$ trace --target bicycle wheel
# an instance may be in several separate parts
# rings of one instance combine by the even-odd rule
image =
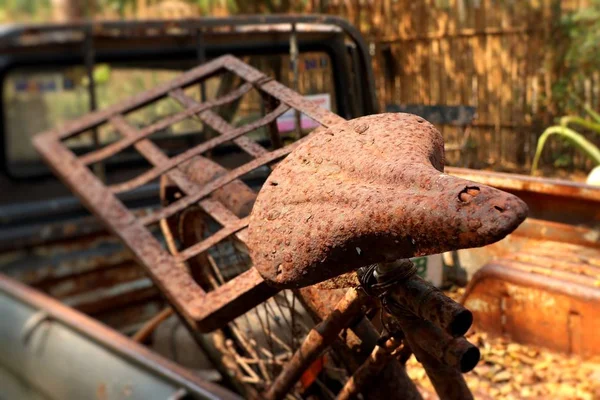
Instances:
[[[231,322],[224,328],[212,334],[210,345],[247,397],[258,397],[279,374],[315,323],[316,314],[307,310],[305,301],[299,291],[284,290]],[[243,243],[230,238],[220,242],[208,251],[190,260],[187,266],[194,278],[205,291],[210,291],[248,270],[252,264]],[[310,367],[287,397],[296,399],[303,398],[333,399],[349,376],[349,371],[334,350],[329,350]],[[209,237],[218,229],[218,224],[199,208],[191,207],[161,224],[161,228],[171,251],[175,253],[179,250]],[[249,214],[255,192],[240,181],[234,181],[213,195],[240,218]],[[188,169],[198,171],[209,179],[219,172],[220,167],[207,159],[196,159],[188,164]],[[181,195],[170,188],[168,181],[162,180],[161,185],[161,196],[165,206]],[[198,175],[195,180],[204,181]]]

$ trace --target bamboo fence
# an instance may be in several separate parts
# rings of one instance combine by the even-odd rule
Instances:
[[[369,43],[375,71],[377,91],[381,109],[390,104],[467,105],[476,107],[477,115],[472,131],[476,158],[472,166],[523,172],[530,167],[538,136],[563,112],[558,107],[552,88],[559,74],[560,50],[567,39],[557,29],[559,18],[565,13],[586,5],[590,0],[300,0],[261,2],[240,0],[235,2],[237,12],[284,12],[291,9],[340,15],[358,27]],[[552,142],[545,154],[545,164],[551,164],[559,154],[566,155],[566,168],[588,170],[593,166],[582,155],[557,140]],[[600,94],[600,74],[595,72],[580,83],[578,95],[598,110]],[[153,0],[138,0],[156,17],[160,17],[160,7],[182,8],[183,0]],[[232,1],[214,0],[206,8],[190,7],[200,14],[226,15]],[[451,126],[440,126],[447,141],[459,141],[462,130]],[[451,156],[449,162],[459,161]]]

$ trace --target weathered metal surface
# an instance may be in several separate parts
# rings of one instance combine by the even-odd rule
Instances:
[[[291,360],[286,363],[281,373],[264,394],[264,399],[269,400],[282,399],[299,379],[302,374],[316,359],[337,337],[340,332],[355,318],[360,315],[361,309],[368,301],[368,297],[363,293],[355,289],[350,289],[342,299],[336,305],[333,310],[323,321],[310,331],[305,339],[299,348],[294,354]]]
[[[49,398],[127,398],[136,399],[161,398],[166,399],[183,390],[190,399],[239,399],[235,395],[219,386],[202,380],[188,370],[168,361],[135,342],[80,313],[20,283],[0,274],[0,308],[3,318],[0,328],[0,369],[5,365],[18,378],[26,393],[39,391]],[[22,398],[18,396],[11,396],[10,387],[2,386],[2,394],[14,398]]]
[[[397,339],[391,338],[381,345],[376,346],[366,362],[362,364],[348,380],[337,396],[337,400],[347,400],[357,397],[358,394],[363,393],[375,384],[376,380],[385,367],[392,361],[399,347],[401,347],[401,341]]]
[[[251,216],[248,243],[255,266],[269,283],[278,287],[299,287],[317,283],[365,265],[462,248],[482,246],[502,239],[524,220],[528,207],[517,197],[480,184],[443,174],[443,139],[435,127],[419,117],[407,114],[381,114],[356,119],[331,127],[300,147],[275,168],[260,192]]]
[[[140,263],[145,266],[156,284],[188,322],[204,331],[212,330],[253,307],[275,293],[276,289],[268,288],[253,269],[207,294],[193,280],[189,272],[178,264],[205,251],[213,244],[236,233],[238,240],[245,241],[245,220],[239,218],[218,201],[206,198],[251,171],[285,156],[302,143],[305,139],[271,152],[259,151],[257,146],[247,146],[248,140],[242,140],[243,149],[258,156],[245,165],[217,176],[205,185],[195,184],[186,173],[193,172],[185,167],[195,157],[226,141],[235,140],[239,143],[243,134],[262,125],[268,125],[282,112],[289,107],[295,108],[326,126],[344,121],[341,117],[317,107],[302,97],[231,56],[223,56],[122,103],[94,113],[67,124],[62,129],[38,135],[34,141],[36,147],[63,180],[100,219],[125,242]],[[214,103],[193,103],[181,94],[181,89],[206,79],[225,69],[236,74],[248,83],[237,92],[250,85],[260,92],[277,100],[281,104],[265,117],[248,125],[237,128],[221,123],[212,125],[220,135],[170,159],[147,137],[159,127],[164,127],[181,116],[167,117],[166,122],[159,121],[147,128],[139,130],[128,124],[122,116],[128,112],[171,94],[186,107],[185,116],[200,114],[200,119],[212,117],[205,112],[217,103],[226,102],[222,98]],[[183,251],[180,257],[170,256],[145,227],[174,215],[195,204],[223,227],[220,233]],[[116,197],[115,193],[134,188],[151,179],[158,178],[162,173],[177,185],[185,196],[170,205],[137,219]],[[148,172],[126,182],[110,187],[103,184],[84,165],[100,161],[131,145],[154,166]],[[124,136],[116,143],[87,154],[83,159],[77,159],[61,141],[104,123],[111,123]],[[239,93],[223,96],[227,100],[233,100]]]
[[[518,229],[513,232],[513,235],[526,239],[533,240],[553,241],[560,243],[568,243],[587,247],[591,248],[600,249],[600,226],[596,225],[594,229],[554,222],[540,220],[532,218],[528,218]]]
[[[116,193],[125,192],[141,186],[151,181],[180,164],[192,158],[235,138],[237,138],[271,122],[284,113],[289,107],[282,105],[265,117],[240,128],[234,129],[230,131],[223,131],[223,134],[207,141],[174,157],[170,158],[160,165],[144,173],[129,181],[115,185],[111,187],[112,191]],[[132,143],[155,132],[156,131],[151,129],[139,131],[139,133],[135,133],[135,129],[129,126],[125,120],[121,117],[111,117],[111,123],[121,132],[128,130],[133,132],[126,137],[132,138]],[[113,152],[125,149],[130,144],[126,143],[121,146],[116,146],[114,150],[107,147],[90,154],[93,155],[105,150],[110,150],[102,154],[98,154],[97,158],[102,159]],[[163,125],[168,126],[176,122],[166,121]],[[207,109],[216,106],[214,105],[204,107]],[[261,157],[266,158],[270,155],[266,154]],[[192,115],[195,113],[188,113]]]
[[[546,347],[560,352],[577,354],[585,358],[589,358],[600,355],[600,342],[596,334],[600,328],[600,289],[598,285],[600,277],[600,252],[594,249],[572,245],[562,245],[555,243],[554,246],[533,248],[506,256],[490,263],[475,274],[466,291],[463,302],[474,313],[476,326],[493,335],[503,335],[516,342]]]
[[[455,338],[428,322],[407,314],[406,309],[398,314],[394,314],[392,318],[399,318],[399,320],[392,319],[392,328],[400,328],[405,336],[404,340],[410,347],[405,347],[406,350],[416,349],[415,355],[425,368],[440,398],[445,399],[468,399],[472,396],[461,374],[461,369],[465,371],[472,369],[479,359],[479,351],[463,337]],[[393,398],[400,393],[411,399],[421,398],[411,384],[407,384],[408,379],[402,367],[397,361],[393,360],[387,364],[386,368],[377,379],[379,383],[365,393],[366,398]],[[338,300],[343,294],[343,290],[317,290],[312,286],[300,289],[304,299],[314,306],[314,312],[326,315],[328,309],[327,304]],[[394,383],[381,381],[386,376],[394,376],[398,379]],[[410,356],[410,352],[403,357]],[[376,367],[367,365],[367,368]]]
[[[220,202],[235,215],[239,218],[249,215],[256,198],[256,193],[240,180],[235,180],[220,189],[216,190],[211,196],[212,199]],[[207,183],[226,174],[228,170],[217,163],[207,158],[201,157],[195,157],[188,162],[181,165],[180,170],[192,181],[200,185]]]
[[[355,372],[361,365],[356,363],[364,363],[370,355],[381,335],[367,318],[364,317],[355,324],[350,326],[341,339],[332,343],[332,347],[341,358],[350,372]],[[377,374],[373,373],[377,384],[362,393],[364,398],[368,400],[375,400],[389,398],[393,398],[401,393],[404,400],[418,400],[422,398],[414,384],[407,375],[406,370],[400,362],[393,358],[386,360],[383,369]],[[343,298],[347,290],[341,289],[323,290],[314,285],[299,289],[300,296],[305,306],[313,315],[316,322],[323,320],[333,311],[333,307]]]
[[[132,254],[114,236],[101,232],[93,234],[83,235],[76,240],[71,239],[52,242],[3,253],[0,257],[0,272],[46,293],[79,310],[108,323],[114,328],[124,332],[129,332],[164,305],[160,293],[145,274],[142,268],[133,261]]]
[[[485,247],[458,251],[458,264],[467,271],[470,279],[480,269],[488,263],[515,252],[520,252],[528,249],[536,251],[542,249],[550,251],[561,249],[561,253],[570,248],[577,249],[578,252],[594,252],[600,250],[600,230],[541,220],[531,218],[527,218],[514,232],[501,241]]]
[[[342,251],[334,255],[304,251],[294,251],[299,262],[306,262],[306,253],[312,258],[311,271],[301,266],[288,284],[295,287],[317,282],[370,263],[490,243],[500,239],[515,228],[525,216],[526,208],[517,198],[497,190],[443,174],[443,145],[440,133],[420,118],[404,114],[388,114],[349,121],[316,106],[295,93],[231,56],[224,56],[119,105],[95,113],[69,124],[63,129],[39,135],[35,140],[36,147],[64,181],[82,200],[131,250],[192,331],[209,331],[222,326],[278,292],[272,279],[264,280],[264,264],[259,260],[265,243],[271,245],[269,249],[290,246],[259,224],[253,227],[255,235],[246,241],[247,211],[255,195],[250,190],[242,200],[235,193],[240,177],[257,168],[270,164],[297,150],[279,166],[264,188],[288,190],[274,201],[267,196],[258,208],[260,213],[275,211],[289,231],[279,235],[294,242],[290,248],[303,250],[320,239],[326,250]],[[247,242],[259,269],[250,269],[209,292],[205,291],[183,264],[200,256],[217,243],[234,236],[242,242]],[[361,295],[331,314],[313,331],[266,394],[267,398],[279,398],[287,392],[303,371],[349,322],[366,299]],[[173,255],[164,250],[146,227],[189,210],[191,205],[221,225],[221,229]],[[242,136],[259,127],[269,125],[290,106],[316,120],[323,127],[307,137],[285,147],[268,151]],[[195,114],[217,132],[217,136],[170,159],[147,136],[179,119]],[[459,306],[449,307],[438,294],[421,285],[415,290],[409,284],[406,293],[398,295],[400,301],[415,305],[417,311],[455,335],[464,334],[466,310]],[[110,186],[104,185],[86,167],[133,145],[152,165],[151,169],[126,182]],[[141,217],[135,215],[115,196],[158,178],[170,180],[183,196],[163,208]],[[233,101],[248,89],[249,85],[279,105],[262,118],[250,124],[235,128],[211,111],[211,107]],[[233,72],[248,83],[210,103],[198,103],[185,96],[181,88],[199,83],[222,70]],[[60,141],[104,123],[112,124],[123,136],[119,141],[78,158]],[[139,130],[126,122],[124,114],[165,96],[170,96],[186,107],[186,111]],[[255,159],[230,171],[211,164],[201,155],[227,141],[233,141]],[[460,365],[467,350],[454,345],[440,358],[451,365]],[[301,218],[308,197],[321,202],[321,207],[305,219]],[[287,187],[279,177],[297,171],[295,186],[288,175]],[[324,230],[317,227],[301,225],[315,218]],[[325,262],[325,270],[312,266],[316,262]],[[212,169],[198,174],[193,166]],[[338,204],[348,215],[336,213]],[[301,242],[303,234],[313,242]],[[273,137],[273,147],[279,146]],[[436,230],[427,227],[435,223]]]
[[[435,326],[454,337],[464,335],[471,326],[473,319],[471,312],[463,306],[448,297],[441,291],[437,288],[417,275],[413,275],[412,277],[401,283],[393,286],[387,293],[386,297],[389,301],[390,305],[398,305],[409,312],[425,320],[429,321]]]
[[[474,398],[466,383],[464,378],[459,369],[446,365],[438,360],[423,349],[414,343],[407,337],[405,340],[417,359],[423,366],[436,392],[441,400],[469,400]]]
[[[205,123],[218,132],[231,132],[235,130],[235,128],[231,127],[227,121],[211,110],[208,109],[198,114],[198,117]],[[239,146],[243,150],[251,156],[258,157],[266,153],[267,150],[247,137],[241,136],[232,140],[232,142]],[[179,89],[170,92],[171,97],[186,107],[196,107],[200,104],[192,98],[186,95],[183,90]],[[257,126],[262,126],[264,120],[261,119]],[[267,115],[273,115],[270,111]],[[256,121],[253,125],[256,126]],[[271,117],[268,119],[272,121]],[[277,148],[282,146],[276,146]]]
[[[596,202],[600,202],[600,188],[582,183],[556,179],[535,177],[516,174],[476,170],[452,167],[448,167],[447,172],[452,175],[479,182],[508,191],[517,191],[522,192],[529,191],[541,194],[546,194],[573,198],[579,200],[591,200]]]
[[[410,342],[419,346],[438,361],[443,364],[457,369],[463,373],[471,371],[478,364],[480,357],[480,352],[474,345],[470,343],[463,337],[454,337],[443,331],[429,322],[420,318],[402,313],[394,313],[393,317],[397,320],[403,332]]]

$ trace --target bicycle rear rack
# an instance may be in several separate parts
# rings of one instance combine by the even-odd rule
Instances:
[[[284,157],[301,143],[303,139],[279,148],[281,138],[275,124],[277,118],[290,109],[303,113],[325,128],[345,120],[341,117],[320,107],[233,56],[225,55],[182,74],[175,79],[109,108],[89,114],[60,128],[40,134],[34,140],[34,145],[54,171],[94,214],[104,222],[132,251],[137,259],[146,269],[155,283],[179,312],[199,331],[207,332],[218,328],[272,296],[277,290],[267,286],[254,267],[213,291],[205,292],[182,265],[188,260],[205,252],[217,243],[232,236],[245,243],[248,218],[239,218],[219,202],[209,198],[213,192],[256,169],[270,164]],[[194,203],[221,225],[220,230],[210,237],[184,250],[176,256],[171,255],[151,233],[148,227],[172,216]],[[195,184],[180,166],[186,162],[228,142],[232,142],[254,159],[249,162],[202,186]],[[189,117],[196,117],[218,134],[202,143],[170,158],[150,140],[149,136]],[[161,178],[167,176],[185,196],[168,206],[138,217],[119,200],[119,195]],[[117,184],[106,185],[91,171],[89,167],[132,147],[151,164],[151,168],[134,178]],[[266,113],[262,118],[238,127],[233,126],[211,109],[234,102],[253,89],[257,90],[266,102]],[[199,103],[183,91],[201,83],[222,72],[229,72],[241,78],[244,83],[223,96]],[[184,110],[139,129],[131,125],[125,118],[128,113],[169,96],[182,105]],[[110,124],[122,137],[118,140],[78,157],[63,142],[105,124]],[[273,147],[270,151],[245,135],[263,127],[268,129]]]

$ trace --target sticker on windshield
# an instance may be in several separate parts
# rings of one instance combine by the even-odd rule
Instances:
[[[440,287],[443,283],[443,263],[441,254],[429,255],[431,256],[413,258],[410,260],[414,263],[417,270],[417,274],[431,283],[435,286]]]
[[[295,123],[295,113],[293,109],[290,109],[277,119],[277,125],[280,132],[288,132],[292,131],[296,128]],[[307,95],[303,97],[316,103],[321,107],[331,112],[331,96],[327,93],[323,94]],[[320,126],[319,124],[304,114],[301,114],[300,121],[302,131],[303,130],[310,130]]]

